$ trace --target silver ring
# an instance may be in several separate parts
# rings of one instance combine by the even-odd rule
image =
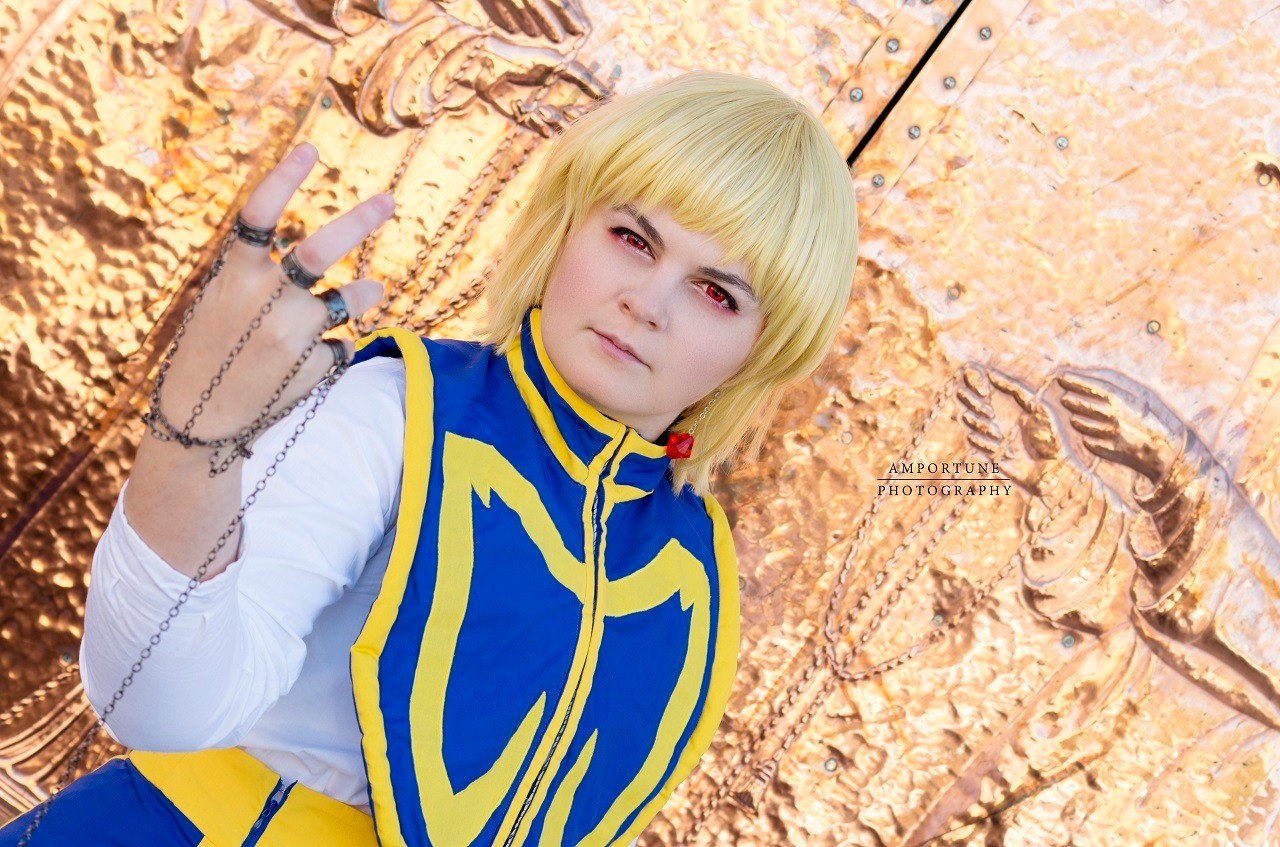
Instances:
[[[265,247],[270,245],[275,235],[275,228],[262,228],[253,226],[245,222],[238,212],[232,227],[232,232],[238,240],[255,247]]]
[[[349,360],[345,345],[339,339],[323,339],[324,343],[329,347],[333,356],[335,368],[340,369],[344,368],[349,364]]]
[[[327,309],[327,316],[324,331],[328,330],[345,323],[350,319],[350,315],[342,295],[337,289],[328,289],[315,296],[324,303]]]
[[[297,259],[294,250],[290,250],[281,260],[281,268],[284,274],[295,284],[305,289],[309,289],[323,277],[323,273],[315,274],[303,268]]]

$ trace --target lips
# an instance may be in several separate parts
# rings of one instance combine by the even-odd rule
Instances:
[[[646,364],[642,358],[629,346],[616,337],[608,334],[593,330],[598,337],[612,345],[619,350],[628,355],[640,364]]]

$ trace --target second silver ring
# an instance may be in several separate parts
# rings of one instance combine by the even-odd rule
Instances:
[[[327,289],[316,296],[326,305],[327,315],[324,330],[328,330],[345,323],[350,319],[350,314],[341,293],[336,289]]]
[[[294,250],[290,250],[281,260],[281,270],[290,281],[305,289],[310,289],[322,278],[323,274],[316,274],[304,268],[296,257]]]

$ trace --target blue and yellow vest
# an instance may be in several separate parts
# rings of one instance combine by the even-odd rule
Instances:
[[[352,650],[352,675],[375,824],[381,844],[444,847],[471,845],[606,845],[627,842],[642,830],[708,747],[723,713],[736,665],[738,610],[736,561],[726,517],[713,498],[672,492],[666,450],[589,406],[562,381],[542,347],[538,309],[526,316],[519,343],[506,354],[478,343],[422,339],[404,330],[386,329],[362,340],[355,361],[381,355],[402,357],[407,373],[405,463],[396,541],[380,593]]]

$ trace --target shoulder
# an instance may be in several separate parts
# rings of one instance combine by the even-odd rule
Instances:
[[[494,347],[477,342],[455,339],[441,339],[419,336],[408,330],[397,328],[384,328],[360,339],[352,369],[367,361],[386,359],[400,362],[402,371],[407,371],[410,380],[415,380],[427,375],[446,374],[473,367],[479,362],[497,358],[498,352]]]
[[[357,362],[333,385],[327,402],[354,410],[361,410],[376,415],[397,411],[403,416],[406,382],[406,372],[404,362],[398,358],[381,356]]]

